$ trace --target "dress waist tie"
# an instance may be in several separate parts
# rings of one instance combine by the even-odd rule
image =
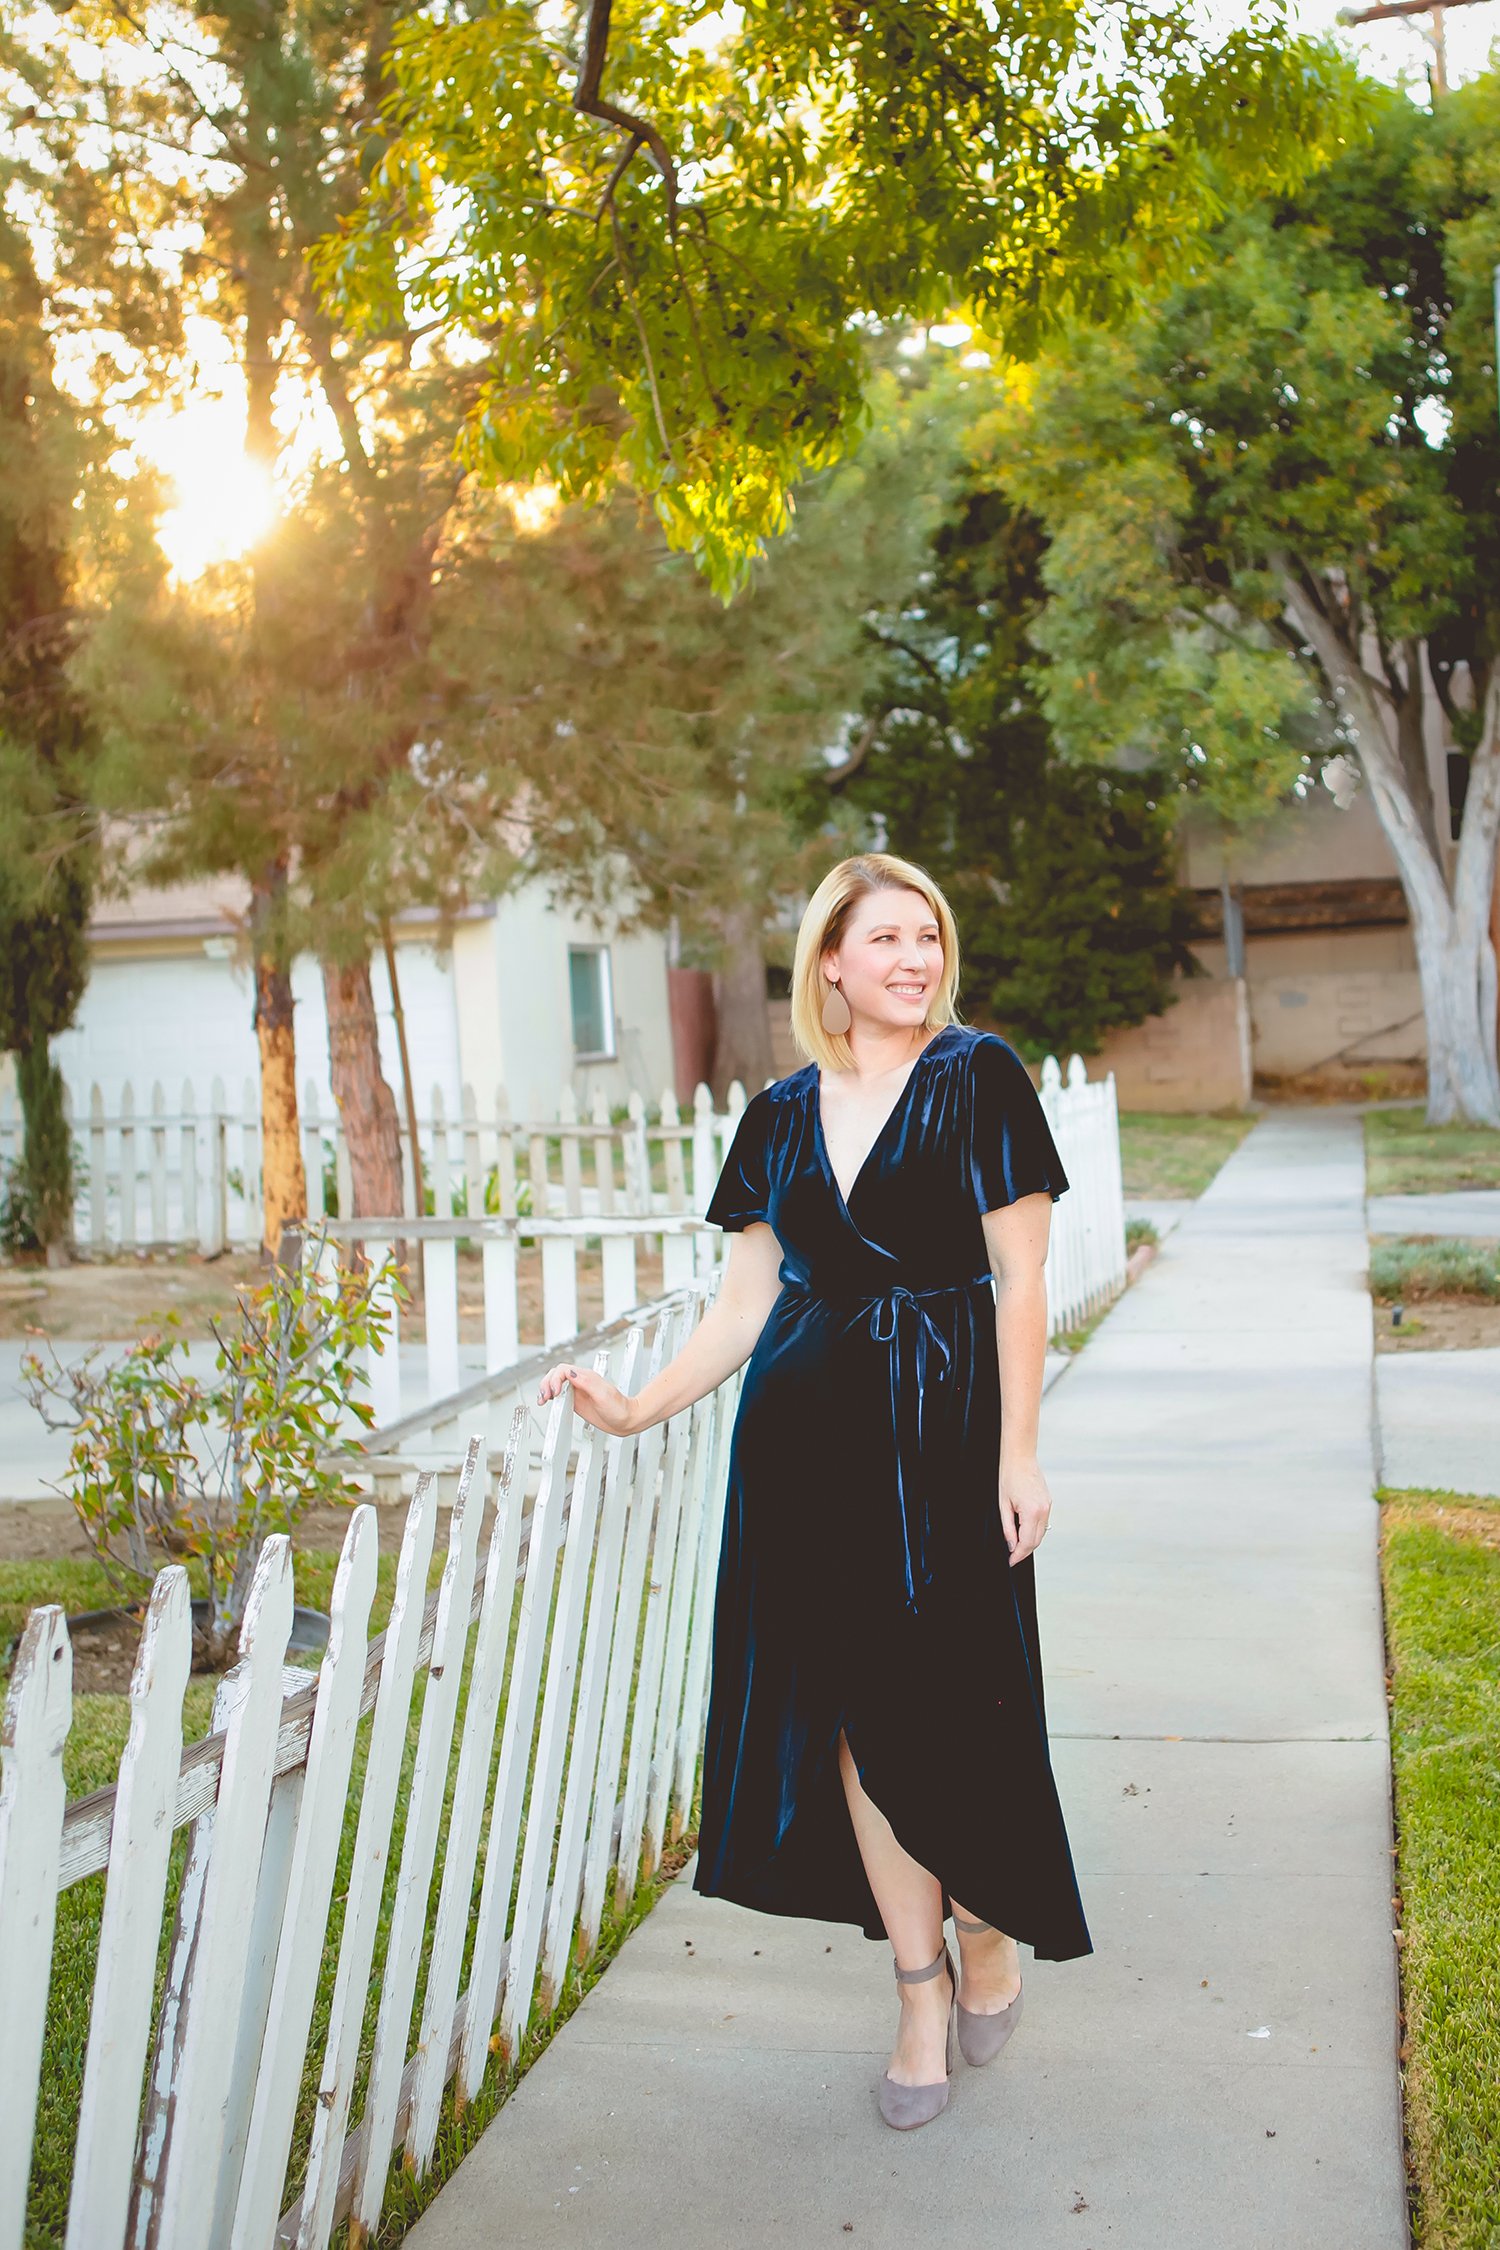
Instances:
[[[931,1569],[927,1558],[928,1478],[920,1472],[927,1424],[924,1408],[928,1381],[940,1382],[951,1367],[953,1354],[949,1340],[923,1300],[957,1294],[979,1285],[989,1287],[992,1276],[987,1272],[963,1281],[918,1290],[899,1283],[877,1292],[825,1292],[805,1283],[793,1284],[808,1295],[870,1307],[869,1332],[874,1341],[887,1344],[891,1417],[895,1443],[896,1484],[903,1543],[906,1610],[918,1614],[917,1587],[931,1584]],[[918,1495],[920,1499],[920,1521],[913,1524]]]

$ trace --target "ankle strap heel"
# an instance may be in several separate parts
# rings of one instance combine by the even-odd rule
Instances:
[[[1019,1983],[1017,1992],[1005,2007],[989,2013],[976,2013],[965,2008],[961,2002],[954,2001],[959,2048],[970,2066],[980,2066],[994,2058],[1005,2045],[1019,2021],[1022,2005],[1022,1991]],[[970,1921],[955,1915],[953,1919],[957,1930],[976,1933],[992,1930],[997,1926],[981,1921]]]
[[[905,1970],[893,1963],[895,1979],[900,1984],[927,1982],[946,1968],[950,1984],[945,2043],[945,2078],[928,2084],[909,2086],[893,2081],[888,2072],[883,2074],[877,2090],[881,2115],[888,2124],[902,2130],[928,2123],[947,2105],[953,2062],[958,1980],[946,1940],[932,1963],[918,1969]]]

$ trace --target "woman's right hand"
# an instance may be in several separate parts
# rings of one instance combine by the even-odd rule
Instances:
[[[591,1425],[609,1434],[620,1435],[632,1434],[640,1425],[636,1421],[636,1400],[622,1391],[606,1377],[573,1363],[559,1363],[546,1373],[539,1388],[538,1403],[545,1404],[559,1395],[565,1386],[572,1386],[574,1409]]]

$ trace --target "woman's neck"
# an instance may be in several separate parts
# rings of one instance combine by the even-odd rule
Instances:
[[[852,1074],[861,1080],[879,1078],[913,1062],[936,1034],[925,1026],[873,1025],[863,1028],[855,1024],[847,1036],[852,1056]]]

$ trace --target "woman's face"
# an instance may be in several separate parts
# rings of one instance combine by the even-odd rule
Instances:
[[[942,976],[944,963],[939,923],[927,901],[918,892],[903,889],[868,892],[855,908],[836,949],[823,956],[823,973],[837,980],[854,1017],[883,1025],[921,1026]]]

